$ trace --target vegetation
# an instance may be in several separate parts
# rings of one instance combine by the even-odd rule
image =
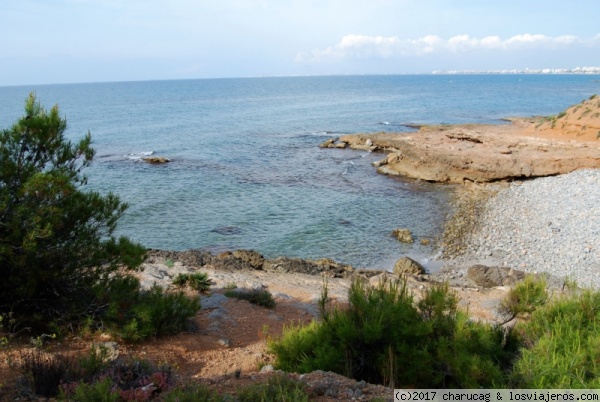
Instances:
[[[275,308],[276,303],[269,291],[262,289],[239,289],[230,289],[225,292],[225,296],[245,300],[253,304],[268,308]]]
[[[434,286],[416,306],[404,282],[383,282],[377,287],[371,287],[365,281],[355,280],[349,292],[349,306],[345,309],[327,309],[327,293],[325,289],[321,304],[322,321],[313,323],[305,327],[288,327],[281,338],[270,343],[270,349],[276,355],[278,367],[288,371],[307,372],[319,369],[333,371],[357,379],[398,388],[404,386],[422,388],[449,387],[475,388],[480,386],[491,387],[500,383],[503,377],[503,372],[517,352],[515,340],[493,326],[471,322],[465,314],[458,311],[456,296],[449,291],[447,285]]]
[[[197,273],[185,274],[178,274],[173,280],[174,285],[182,287],[187,285],[191,287],[191,288],[200,292],[207,292],[212,284],[212,281],[209,279],[207,274],[202,272],[195,272]]]
[[[414,302],[404,283],[384,283],[373,289],[363,282],[355,281],[350,288],[348,309],[327,309],[325,289],[321,306],[322,321],[303,326],[288,327],[280,339],[270,341],[270,349],[276,356],[278,368],[300,372],[329,370],[358,379],[394,387],[523,388],[599,388],[600,382],[600,292],[573,290],[565,296],[550,301],[544,280],[528,277],[511,291],[502,304],[502,310],[510,318],[519,318],[519,323],[511,329],[473,322],[456,310],[456,298],[444,284],[432,287],[418,303]]]
[[[8,339],[5,334],[13,335],[30,330],[39,342],[69,329],[84,326],[91,330],[108,326],[127,340],[138,340],[149,336],[179,331],[184,328],[185,321],[199,309],[198,300],[188,300],[181,294],[166,294],[158,287],[141,293],[138,280],[129,276],[143,261],[145,249],[124,237],[118,239],[113,236],[118,221],[128,207],[114,195],[82,190],[88,181],[82,171],[91,164],[94,154],[89,133],[75,144],[65,138],[66,120],[60,117],[58,106],[46,112],[32,93],[25,103],[25,115],[10,128],[0,131],[0,277],[0,308],[2,344]]]

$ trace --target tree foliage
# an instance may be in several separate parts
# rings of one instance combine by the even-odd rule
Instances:
[[[88,183],[82,171],[91,164],[94,154],[89,131],[77,144],[65,139],[66,120],[60,117],[57,105],[47,112],[32,93],[25,102],[25,115],[11,127],[0,132],[0,277],[0,313],[13,312],[22,322],[33,325],[47,323],[51,320],[69,320],[86,315],[93,315],[96,310],[92,288],[118,277],[117,273],[137,268],[142,261],[145,249],[123,237],[118,239],[113,236],[117,222],[128,206],[112,194],[105,195],[81,189]]]

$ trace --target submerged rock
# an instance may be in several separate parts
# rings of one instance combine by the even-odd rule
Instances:
[[[414,241],[411,231],[408,229],[395,229],[392,233],[395,238],[399,241],[403,243],[413,243]]]
[[[167,158],[163,157],[146,157],[141,159],[144,160],[142,161],[152,164],[162,164],[170,162],[171,161]]]

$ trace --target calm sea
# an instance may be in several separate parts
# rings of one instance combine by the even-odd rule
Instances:
[[[410,255],[425,261],[437,252],[429,246],[400,244],[389,235],[394,228],[409,227],[418,239],[439,237],[453,187],[380,176],[370,164],[384,156],[349,150],[319,149],[318,145],[328,138],[348,133],[382,131],[407,132],[406,123],[499,123],[504,116],[551,115],[600,91],[599,76],[567,75],[478,75],[460,76],[411,75],[405,76],[360,76],[226,79],[0,87],[0,127],[7,128],[22,114],[24,99],[32,90],[48,108],[57,102],[69,125],[68,137],[77,139],[90,130],[98,155],[88,172],[90,189],[118,194],[130,207],[118,230],[147,247],[178,250],[199,248],[217,251],[251,247],[269,257],[283,255],[310,258],[328,257],[359,267],[390,268],[400,255]],[[145,153],[170,158],[172,163],[158,166],[139,162]]]

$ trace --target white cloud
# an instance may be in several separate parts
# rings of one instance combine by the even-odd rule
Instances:
[[[600,47],[600,34],[590,38],[583,38],[571,35],[565,35],[554,37],[538,34],[519,34],[503,40],[498,36],[489,36],[481,38],[471,37],[467,35],[459,35],[446,39],[433,35],[429,35],[416,39],[402,39],[396,36],[371,36],[351,34],[343,37],[339,43],[324,49],[319,49],[308,52],[299,52],[296,56],[296,62],[315,62],[340,59],[371,59],[375,58],[386,59],[407,56],[416,56],[434,53],[457,53],[481,50],[545,49],[558,49],[576,47]]]

